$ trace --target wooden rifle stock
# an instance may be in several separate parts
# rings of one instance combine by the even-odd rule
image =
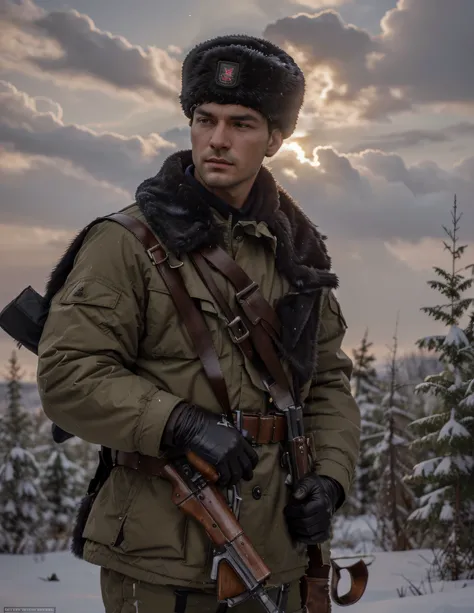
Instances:
[[[197,521],[202,525],[218,552],[225,552],[228,548],[232,548],[232,557],[245,564],[246,572],[254,583],[262,585],[270,575],[270,571],[252,545],[229,507],[225,498],[214,484],[219,479],[216,470],[195,454],[189,451],[186,461],[171,461],[163,465],[160,475],[171,483],[172,489],[172,500],[180,510]],[[237,597],[248,590],[242,579],[223,556],[217,568],[217,586],[219,601]]]

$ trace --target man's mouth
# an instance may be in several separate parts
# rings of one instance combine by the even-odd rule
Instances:
[[[224,159],[212,157],[212,158],[207,159],[206,162],[207,163],[215,165],[229,166],[234,164]]]

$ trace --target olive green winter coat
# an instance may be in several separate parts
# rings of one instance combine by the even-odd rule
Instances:
[[[63,288],[55,295],[39,346],[38,381],[44,411],[57,425],[87,441],[115,449],[158,456],[164,426],[175,405],[184,400],[217,412],[221,411],[191,341],[161,277],[142,246],[132,233],[115,222],[103,221],[89,230]],[[152,183],[143,185],[135,203],[123,211],[146,221],[174,261],[183,261],[180,271],[188,290],[205,316],[222,366],[232,409],[254,414],[268,411],[268,401],[257,372],[231,341],[219,307],[194,270],[187,253],[202,241],[212,242],[215,236],[259,287],[272,306],[286,296],[290,305],[306,287],[298,279],[310,278],[300,263],[320,262],[319,272],[313,278],[312,313],[308,313],[308,295],[300,308],[311,316],[299,321],[297,312],[286,321],[287,345],[293,352],[294,363],[301,366],[302,348],[313,362],[303,364],[299,372],[310,372],[309,380],[301,381],[302,399],[306,404],[306,425],[311,434],[319,473],[337,479],[348,496],[359,451],[360,414],[349,388],[352,363],[341,348],[346,324],[331,286],[335,280],[322,269],[329,266],[321,238],[287,195],[276,186],[268,171],[262,170],[259,181],[265,207],[254,218],[233,224],[231,218],[225,220],[188,186],[183,188],[183,171],[190,162],[189,152],[172,155]],[[200,525],[177,510],[170,497],[170,484],[157,477],[150,477],[117,465],[98,494],[85,528],[84,559],[147,582],[210,587],[211,545]],[[280,444],[256,447],[260,459],[251,482],[242,481],[241,525],[273,573],[271,583],[293,580],[303,574],[306,563],[305,545],[293,545],[285,526],[283,509],[290,494],[280,462]],[[233,304],[233,289],[217,272],[214,277],[225,297]],[[289,269],[292,258],[296,277],[289,279],[280,271]],[[254,498],[251,491],[258,485],[264,495]],[[177,205],[189,216],[187,220],[177,214]],[[283,364],[290,376],[291,355]]]

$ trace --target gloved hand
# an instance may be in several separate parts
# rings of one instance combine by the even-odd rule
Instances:
[[[311,473],[302,478],[297,484],[291,500],[285,508],[284,512],[290,534],[295,540],[310,545],[324,542],[330,538],[331,519],[335,511],[342,502],[344,494],[342,486],[335,480],[331,478]]]
[[[194,452],[210,464],[215,467],[220,476],[218,485],[225,487],[235,485],[243,478],[248,481],[253,478],[253,469],[257,466],[258,456],[253,448],[240,432],[221,415],[208,411],[197,406],[184,403],[180,403],[173,411],[167,423],[163,437],[166,445],[185,452],[189,450]]]

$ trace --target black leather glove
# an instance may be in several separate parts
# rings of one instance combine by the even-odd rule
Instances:
[[[258,461],[258,454],[240,432],[221,415],[206,410],[194,405],[181,403],[173,411],[167,423],[163,437],[165,445],[185,452],[189,450],[194,452],[210,464],[215,467],[220,476],[218,483],[221,487],[236,485],[242,478],[248,481],[253,478],[253,470],[256,466]]]
[[[344,493],[342,486],[335,480],[331,478],[317,475],[312,473],[305,476],[298,482],[292,497],[284,511],[290,535],[297,541],[310,545],[324,542],[330,538],[331,519],[336,509],[342,504]]]

